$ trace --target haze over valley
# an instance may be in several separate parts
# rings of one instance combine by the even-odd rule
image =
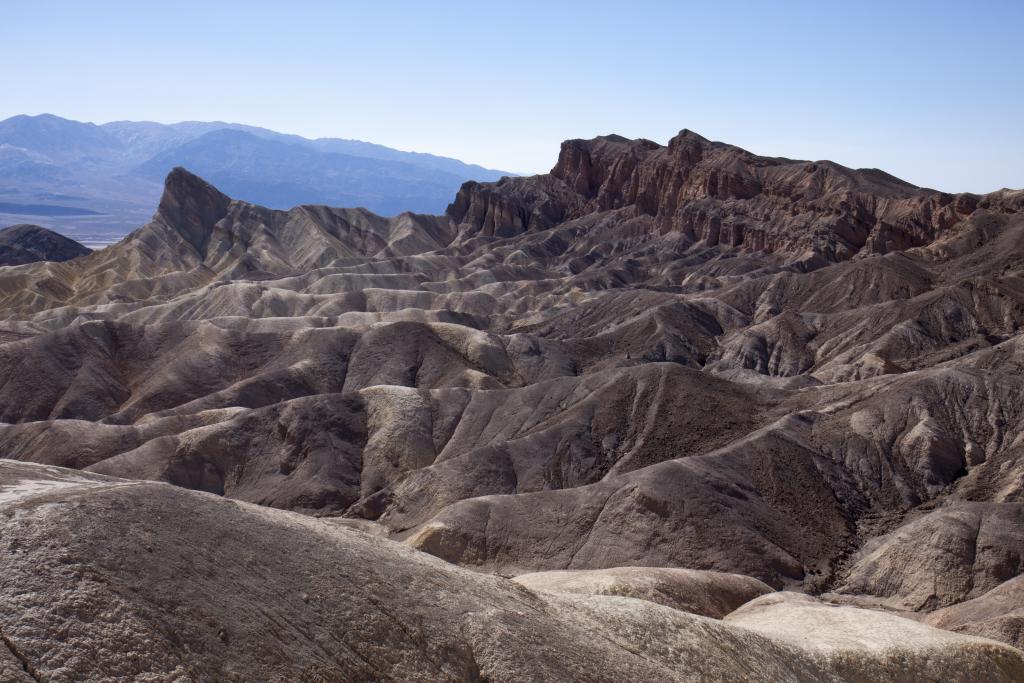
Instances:
[[[15,116],[0,122],[0,225],[30,223],[53,229],[92,248],[114,243],[150,218],[168,169],[181,165],[196,171],[239,198],[282,210],[301,204],[325,204],[366,208],[385,216],[403,212],[440,213],[465,180],[498,180],[504,173],[429,154],[404,152],[362,141],[327,138],[312,140],[252,126],[214,122],[159,123],[122,121],[96,125],[48,115]]]

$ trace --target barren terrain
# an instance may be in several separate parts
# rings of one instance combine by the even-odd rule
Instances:
[[[304,206],[281,212],[233,200],[183,168],[171,172],[154,219],[115,245],[72,260],[0,267],[0,455],[0,487],[5,557],[0,626],[14,660],[0,665],[38,680],[363,680],[1021,680],[1024,609],[1024,407],[1024,191],[952,195],[915,187],[877,170],[763,157],[683,131],[666,146],[614,136],[565,142],[551,174],[464,185],[443,216],[379,217],[364,210]]]

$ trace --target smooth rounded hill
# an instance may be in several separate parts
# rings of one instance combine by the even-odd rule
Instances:
[[[757,601],[723,623],[631,597],[537,593],[507,579],[475,573],[343,525],[160,484],[116,479],[45,466],[0,460],[0,530],[6,549],[0,557],[0,665],[12,681],[307,681],[706,681],[974,680],[1013,681],[1024,677],[1024,653],[993,641],[949,633],[890,616],[857,609],[822,606],[809,598]]]
[[[745,603],[773,591],[770,587],[754,578],[740,575],[678,568],[638,567],[619,567],[599,570],[554,571],[523,574],[515,577],[515,581],[533,590],[571,594],[621,596],[646,600],[687,612],[715,618],[722,618]]]
[[[18,224],[0,230],[0,266],[19,265],[40,261],[66,261],[90,253],[90,249],[79,243],[55,232],[39,226],[26,224]]]

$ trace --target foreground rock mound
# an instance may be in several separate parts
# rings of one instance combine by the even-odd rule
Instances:
[[[5,551],[0,557],[0,665],[19,679],[55,681],[323,681],[748,680],[815,681],[843,680],[858,672],[883,679],[1012,681],[1024,676],[1024,654],[991,641],[946,633],[897,618],[908,637],[893,640],[894,617],[848,608],[826,608],[784,600],[744,611],[723,623],[632,598],[536,593],[506,579],[473,573],[346,526],[164,485],[115,479],[52,467],[0,461],[0,520]],[[801,631],[796,618],[813,615],[812,627]]]
[[[620,567],[600,570],[560,571],[540,572],[520,575],[513,580],[533,590],[567,594],[621,596],[650,601],[687,612],[720,619],[752,599],[773,591],[769,586],[753,578],[740,575],[674,568]]]
[[[974,681],[985,680],[992,675],[971,649],[984,641],[963,642],[954,634],[933,629],[898,616],[867,610],[823,604],[809,596],[791,593],[776,593],[756,599],[729,615],[724,622],[761,633],[776,642],[789,644],[811,654],[816,660],[843,680]],[[1011,675],[1020,676],[1014,670]]]

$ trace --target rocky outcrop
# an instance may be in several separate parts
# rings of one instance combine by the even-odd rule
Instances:
[[[227,215],[231,199],[203,180],[180,167],[175,167],[168,175],[165,181],[164,191],[157,210],[157,215],[166,228],[177,232],[196,252],[200,258],[205,258],[209,241],[213,234],[211,228]]]
[[[952,195],[917,188],[876,169],[851,170],[830,162],[812,162],[760,157],[735,147],[710,141],[685,129],[664,147],[647,140],[629,140],[618,136],[566,141],[549,176],[510,178],[497,185],[466,184],[448,214],[463,227],[464,234],[506,237],[597,212],[627,209],[654,218],[653,230],[678,232],[709,245],[723,245],[753,252],[779,252],[809,265],[846,260],[859,252],[884,253],[926,244],[942,235],[981,205],[1000,205],[999,201],[966,194]]]

